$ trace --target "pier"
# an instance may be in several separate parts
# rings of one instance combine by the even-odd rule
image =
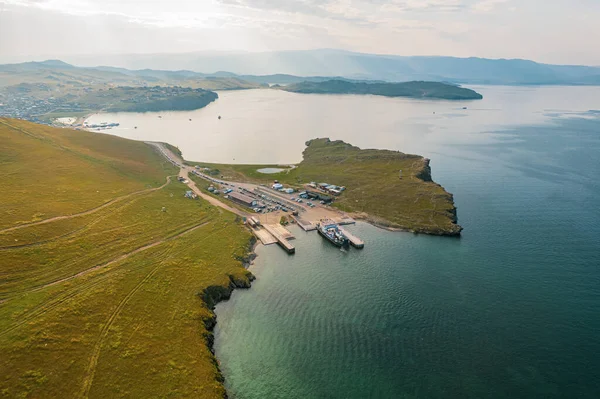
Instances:
[[[288,239],[294,236],[286,229],[279,225],[264,225],[265,230],[273,236],[277,241],[280,246],[290,254],[295,253],[295,247],[289,243]],[[285,232],[281,231],[282,228]]]
[[[268,231],[262,228],[258,227],[259,228],[255,228],[251,229],[254,235],[260,240],[262,244],[266,246],[267,245],[275,244],[277,241],[277,239],[271,235]]]
[[[269,231],[274,231],[278,235],[287,240],[292,239],[296,238],[295,237],[292,233],[283,226],[280,224],[268,224],[270,225],[265,225],[265,227],[269,227]]]
[[[344,225],[355,224],[356,222],[355,220],[347,216],[343,216],[338,218],[333,218],[334,221],[339,225]]]
[[[292,218],[296,221],[297,225],[301,227],[304,231],[311,231],[316,230],[317,226],[313,223],[309,221],[307,221],[301,218],[296,216],[292,216]]]
[[[364,248],[364,241],[354,235],[348,231],[340,227],[338,227],[339,229],[344,235],[349,240],[350,244],[356,248],[360,249]]]

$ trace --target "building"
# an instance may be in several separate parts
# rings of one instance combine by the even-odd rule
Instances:
[[[272,188],[276,190],[282,189],[283,187],[284,186],[280,183],[276,183],[272,185]]]
[[[310,199],[323,201],[327,203],[332,202],[333,198],[330,196],[324,193],[316,191],[311,190],[307,190],[306,193],[306,197]]]
[[[232,192],[230,193],[229,194],[229,198],[234,201],[248,207],[253,207],[257,205],[257,201],[253,198],[249,196],[236,192]]]

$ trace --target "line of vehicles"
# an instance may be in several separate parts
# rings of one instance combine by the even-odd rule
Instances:
[[[240,192],[257,200],[257,205],[251,208],[257,213],[267,213],[281,210],[286,213],[291,211],[294,215],[298,216],[298,209],[305,210],[301,207],[295,208],[288,202],[293,201],[299,203],[303,203],[305,199],[310,199],[306,191],[299,193],[298,198],[291,196],[289,201],[276,196],[272,196],[265,193],[258,187],[251,191],[243,187],[237,187]],[[322,219],[317,225],[317,232],[335,246],[346,249],[352,244],[358,248],[363,248],[362,244],[358,245],[350,241],[340,229],[337,223],[329,219]],[[200,173],[192,171],[197,175],[217,184],[229,187],[222,190],[223,194],[230,194],[236,187],[234,184],[221,181]],[[311,208],[315,206],[310,200],[305,203]],[[209,189],[213,188],[212,192],[219,192],[211,186]],[[320,202],[325,205],[325,200]]]
[[[303,191],[298,194],[298,198],[292,197],[290,199],[299,203],[302,203],[304,199],[305,200],[313,199],[315,197],[311,197],[307,191]],[[306,205],[307,205],[313,209],[316,205],[312,202],[307,200]],[[322,200],[318,202],[322,205],[326,204],[326,201]]]
[[[262,206],[258,212],[266,213],[280,210],[284,212],[291,212],[296,215],[298,214],[298,210],[291,206],[276,198],[274,198],[266,194],[261,193],[260,190],[256,189],[252,192],[242,187],[239,190],[246,194],[253,196],[259,200]]]

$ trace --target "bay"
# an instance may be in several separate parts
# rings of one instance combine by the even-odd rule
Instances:
[[[483,101],[463,104],[352,96],[317,96],[265,91],[227,92],[213,105],[192,113],[163,113],[160,122],[155,115],[100,115],[103,120],[125,122],[113,134],[130,135],[129,122],[139,125],[134,138],[161,140],[179,145],[188,159],[227,162],[281,163],[299,161],[305,139],[327,136],[364,147],[396,149],[432,158],[433,178],[454,194],[460,223],[465,229],[461,239],[386,232],[364,223],[348,228],[366,241],[365,250],[340,251],[316,234],[294,229],[297,253],[291,257],[275,246],[257,248],[258,257],[251,269],[258,278],[251,289],[235,291],[230,301],[218,304],[215,348],[232,398],[600,398],[600,112],[600,87],[484,87],[475,88],[485,96]],[[182,123],[198,123],[198,131],[181,128]],[[154,122],[166,127],[154,130]]]

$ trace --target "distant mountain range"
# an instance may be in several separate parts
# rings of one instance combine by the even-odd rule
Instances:
[[[600,85],[600,67],[588,66],[553,65],[518,59],[461,58],[436,56],[401,56],[368,54],[326,49],[320,50],[263,52],[259,53],[205,53],[86,56],[69,56],[64,59],[78,65],[92,66],[99,65],[108,65],[137,70],[153,69],[202,73],[206,76],[238,76],[251,81],[266,81],[263,75],[277,75],[279,80],[268,83],[294,83],[298,80],[285,82],[280,79],[288,75],[307,77],[340,77],[363,80],[379,80],[400,82],[418,80],[471,84],[544,85]]]
[[[175,70],[141,69],[135,70],[118,67],[106,66],[84,67],[75,66],[59,60],[48,60],[39,62],[30,62],[0,65],[0,87],[4,87],[19,84],[56,83],[81,86],[102,84],[125,85],[145,85],[160,84],[183,85],[197,84],[203,88],[217,90],[254,88],[269,84],[289,84],[307,81],[314,82],[320,82],[332,79],[332,77],[304,77],[284,74],[262,75],[239,75],[229,72],[220,72],[209,74],[185,70]],[[335,77],[339,79],[345,78]]]

